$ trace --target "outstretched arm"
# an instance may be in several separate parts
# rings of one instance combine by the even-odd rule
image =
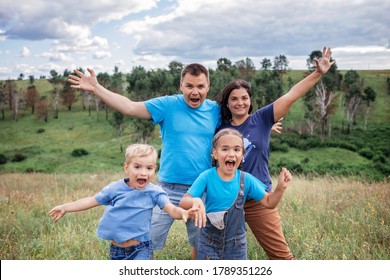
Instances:
[[[200,213],[199,215],[200,210],[200,206],[198,207],[193,207],[186,210],[180,207],[181,206],[177,207],[171,203],[167,203],[163,208],[163,210],[169,214],[172,218],[177,219],[181,219],[185,222],[187,222],[188,218],[192,218],[195,222],[195,226],[202,227],[206,226],[205,225],[200,219]]]
[[[90,197],[88,197],[80,199],[76,201],[56,206],[49,211],[49,215],[51,216],[53,221],[57,222],[60,219],[68,212],[74,212],[86,210],[96,206],[100,205],[96,200],[94,196]]]
[[[190,195],[187,192],[182,198],[179,204],[179,207],[181,207],[184,209],[198,209],[194,216],[194,220],[195,226],[201,227],[205,226],[207,221],[206,216],[206,212],[205,207],[203,201],[199,198],[195,198]]]
[[[284,95],[277,99],[274,103],[274,120],[278,120],[286,115],[295,101],[296,101],[309,91],[322,77],[330,68],[335,62],[334,59],[331,63],[330,60],[332,53],[330,48],[323,47],[322,56],[321,60],[314,59],[316,66],[316,70],[295,85]]]
[[[113,92],[107,89],[100,85],[93,70],[89,68],[86,68],[90,74],[89,77],[80,71],[74,70],[75,75],[68,75],[68,81],[72,84],[71,87],[77,89],[82,89],[92,93],[99,97],[102,101],[110,107],[126,115],[146,119],[151,119],[151,116],[146,107],[144,102],[135,102],[124,96]]]
[[[292,179],[292,177],[291,173],[287,169],[283,167],[282,170],[279,175],[278,180],[278,184],[274,192],[269,193],[271,194],[266,193],[264,197],[260,200],[260,203],[267,208],[275,208],[279,203],[288,185]]]

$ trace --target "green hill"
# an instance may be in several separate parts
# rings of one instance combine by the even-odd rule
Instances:
[[[99,112],[82,110],[80,97],[70,111],[61,105],[58,118],[54,118],[50,111],[47,123],[33,115],[29,108],[21,109],[18,120],[13,120],[10,111],[5,110],[5,119],[0,120],[0,173],[17,172],[81,173],[100,172],[121,172],[124,157],[121,147],[138,141],[129,121],[126,122],[122,138],[112,124],[113,111],[109,109],[106,120],[106,113],[103,108]],[[386,79],[390,77],[390,70],[384,71],[359,71],[367,86],[371,86],[377,93],[376,99],[372,106],[366,130],[364,127],[364,115],[360,114],[356,120],[354,131],[347,136],[343,131],[341,109],[332,118],[332,136],[324,139],[299,133],[305,129],[304,110],[303,102],[297,102],[285,119],[283,135],[273,135],[270,168],[275,173],[283,164],[297,173],[320,175],[326,173],[333,175],[350,175],[379,180],[390,176],[389,158],[390,120],[390,95],[387,91]],[[41,95],[50,96],[51,86],[46,80],[36,80],[35,84]],[[157,126],[151,142],[158,150],[161,145]],[[302,78],[303,71],[288,72],[294,83]],[[29,81],[17,81],[18,88],[27,88]]]

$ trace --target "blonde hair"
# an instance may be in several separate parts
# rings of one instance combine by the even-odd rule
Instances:
[[[156,150],[153,146],[146,144],[130,144],[126,149],[125,155],[126,163],[129,164],[134,157],[143,157],[152,155],[154,158],[157,162],[158,154]]]

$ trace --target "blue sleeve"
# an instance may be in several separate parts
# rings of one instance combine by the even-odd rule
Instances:
[[[159,192],[156,198],[156,206],[157,204],[160,209],[161,209],[167,205],[170,201],[168,196],[165,191],[161,188],[161,192]]]
[[[203,194],[206,190],[207,182],[207,177],[205,174],[205,172],[202,172],[194,182],[187,192],[189,194],[193,197],[202,198]]]
[[[266,131],[270,130],[275,122],[274,117],[274,103],[272,103],[270,104],[265,106],[258,110],[254,113],[254,117],[256,118],[256,123],[259,124],[263,124]],[[260,131],[264,131],[262,129],[264,128],[260,127],[259,126]]]
[[[151,122],[154,124],[162,122],[164,120],[165,114],[169,108],[172,98],[172,96],[160,96],[162,97],[153,98],[144,102],[144,103],[152,118]]]
[[[267,186],[255,177],[252,175],[248,173],[246,173],[245,178],[245,190],[246,188],[247,197],[254,199],[257,202],[261,200],[265,195]]]
[[[113,183],[110,183],[110,184],[103,188],[99,193],[95,195],[95,198],[98,203],[102,205],[110,205],[113,198],[113,194],[112,189]]]

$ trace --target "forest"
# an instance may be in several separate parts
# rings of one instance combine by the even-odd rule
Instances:
[[[281,165],[288,165],[293,172],[309,175],[319,175],[324,174],[361,176],[365,179],[380,180],[386,179],[390,174],[389,160],[390,150],[388,143],[390,136],[390,114],[388,109],[390,104],[390,70],[374,71],[338,70],[336,62],[320,82],[297,103],[283,121],[283,134],[272,136],[270,153],[274,156],[270,166],[271,173],[279,170]],[[29,158],[51,152],[40,145],[25,143],[21,140],[27,136],[19,132],[34,128],[30,133],[35,137],[44,138],[45,133],[64,133],[51,126],[56,125],[67,127],[67,133],[76,128],[80,129],[91,121],[96,128],[108,126],[110,131],[108,137],[119,141],[120,150],[130,142],[150,142],[160,147],[158,131],[149,121],[129,118],[108,108],[104,103],[91,93],[72,89],[66,78],[72,72],[67,69],[61,74],[52,69],[49,76],[36,79],[33,75],[25,79],[22,73],[17,80],[8,80],[0,81],[0,124],[3,144],[0,150],[0,172],[51,172],[57,169],[53,167],[36,166],[35,161],[27,163]],[[228,82],[234,79],[244,79],[250,82],[252,89],[254,110],[272,102],[285,93],[296,83],[315,69],[314,59],[321,58],[321,51],[312,51],[307,60],[307,70],[290,70],[287,58],[283,55],[275,56],[274,60],[263,59],[257,68],[250,58],[234,62],[226,58],[219,58],[216,69],[209,69],[211,87],[207,97],[214,100]],[[99,83],[113,91],[126,96],[135,101],[141,101],[160,96],[179,93],[180,75],[184,65],[177,61],[171,61],[166,69],[147,70],[142,66],[133,67],[131,73],[122,73],[116,66],[112,73],[97,73]],[[87,156],[92,148],[84,144],[83,148],[74,146],[68,153],[75,160]],[[357,164],[350,164],[336,160],[341,154]],[[91,132],[84,130],[85,138]],[[83,172],[83,167],[77,166],[79,172]],[[85,72],[81,66],[78,70]]]

